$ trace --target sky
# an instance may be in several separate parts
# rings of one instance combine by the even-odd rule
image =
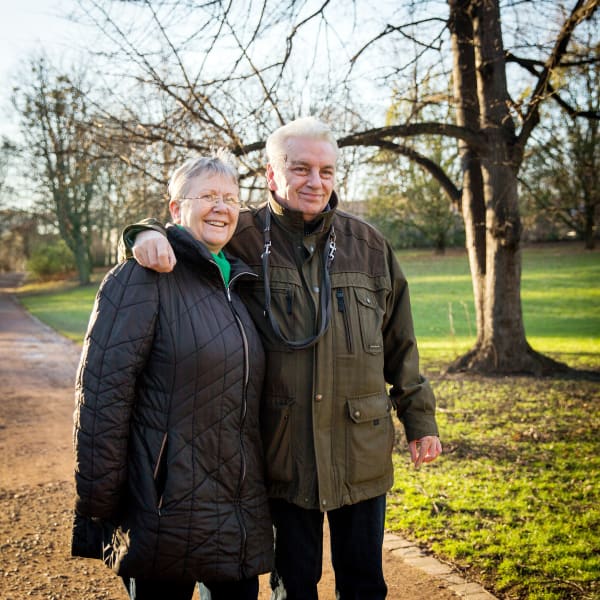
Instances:
[[[77,5],[77,0],[0,0],[0,133],[9,135],[15,131],[14,118],[10,116],[10,97],[12,88],[18,84],[19,73],[24,67],[24,58],[43,49],[49,56],[67,56],[71,53],[75,54],[83,39],[83,27],[69,21],[66,17]]]

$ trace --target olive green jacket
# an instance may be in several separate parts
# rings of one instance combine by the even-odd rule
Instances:
[[[243,210],[228,250],[243,259],[260,277],[238,288],[261,334],[267,355],[267,366],[261,423],[266,459],[268,492],[271,497],[284,499],[305,508],[319,508],[324,511],[378,496],[389,490],[393,482],[392,452],[394,441],[393,408],[398,415],[409,441],[437,434],[434,393],[420,372],[407,283],[388,243],[378,231],[360,219],[337,210],[337,198],[334,193],[327,209],[307,233],[301,214],[284,208],[273,199],[258,209]],[[264,243],[265,214],[270,208],[272,216],[269,276],[271,291],[271,309],[283,336],[289,340],[307,339],[320,329],[319,291],[323,284],[323,252],[328,252],[331,227],[335,233],[336,250],[330,269],[331,284],[330,325],[316,344],[306,349],[290,349],[274,332],[265,310],[265,291],[261,260]],[[124,246],[131,246],[136,233],[148,228],[164,231],[158,222],[150,220],[126,228],[123,235]]]

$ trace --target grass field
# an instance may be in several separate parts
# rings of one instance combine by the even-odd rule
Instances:
[[[471,284],[465,252],[453,252],[441,258],[426,252],[403,252],[398,255],[410,284],[416,332],[419,339],[423,369],[431,377],[438,401],[438,417],[445,454],[436,462],[417,471],[411,469],[403,440],[394,454],[396,469],[395,485],[388,498],[387,528],[401,532],[460,568],[502,598],[549,600],[600,598],[600,377],[545,378],[510,377],[492,378],[441,375],[444,364],[473,345],[475,337]],[[522,287],[523,312],[528,339],[534,348],[578,368],[600,372],[600,252],[584,252],[578,244],[527,248],[524,252]],[[81,341],[98,284],[85,288],[54,289],[36,293],[34,287],[25,288],[20,299],[37,316],[73,339]]]
[[[584,368],[592,363],[600,367],[600,252],[583,252],[580,245],[565,244],[535,246],[524,251],[521,293],[525,326],[529,342],[535,349],[565,361],[572,366]],[[437,257],[421,252],[407,252],[398,254],[409,283],[415,327],[424,363],[442,361],[447,362],[473,346],[476,334],[472,287],[467,258],[465,251],[453,251],[446,256]]]

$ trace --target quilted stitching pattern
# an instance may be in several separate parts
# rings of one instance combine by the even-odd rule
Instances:
[[[81,514],[116,520],[130,533],[129,551],[120,564],[120,574],[139,575],[160,573],[171,578],[201,580],[233,579],[271,570],[272,535],[264,485],[258,414],[264,364],[262,347],[248,313],[235,294],[229,304],[216,265],[209,262],[206,252],[185,233],[170,227],[169,234],[179,259],[173,274],[158,274],[142,268],[132,261],[116,266],[103,281],[90,321],[76,383],[75,429],[77,509]],[[247,389],[245,385],[245,340],[251,365]],[[165,459],[157,464],[166,433]]]

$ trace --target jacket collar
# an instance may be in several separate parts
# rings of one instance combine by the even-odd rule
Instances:
[[[215,274],[220,273],[219,268],[214,259],[209,249],[202,243],[194,238],[186,229],[179,227],[172,223],[166,225],[167,237],[172,246],[178,260],[186,262],[193,263],[197,265],[202,262],[209,263],[215,268]],[[233,256],[225,249],[223,251],[231,266],[231,272],[230,281],[233,281],[237,276],[246,275],[256,276],[251,269],[245,262],[238,258]]]
[[[271,192],[268,202],[268,206],[274,218],[280,226],[289,231],[296,234],[300,232],[304,235],[316,233],[328,232],[330,228],[336,212],[339,202],[336,192],[334,190],[324,211],[309,223],[305,223],[301,212],[283,207],[277,200],[273,192]]]

